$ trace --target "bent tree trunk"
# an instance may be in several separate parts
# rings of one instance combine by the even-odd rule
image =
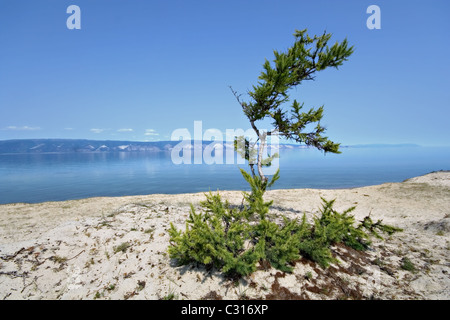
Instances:
[[[266,142],[267,133],[264,130],[263,132],[259,132],[259,135],[257,131],[257,133],[259,137],[260,143],[258,153],[257,165],[258,173],[263,183],[267,182],[267,178],[264,174],[262,170],[262,162],[263,154]]]

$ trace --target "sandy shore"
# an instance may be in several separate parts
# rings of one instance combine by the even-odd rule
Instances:
[[[339,246],[332,248],[340,262],[325,270],[306,259],[297,262],[293,273],[283,273],[273,269],[257,271],[250,277],[237,280],[225,278],[216,270],[206,270],[200,266],[193,265],[178,267],[168,257],[167,250],[169,237],[167,231],[171,222],[183,230],[190,202],[197,206],[205,194],[154,195],[112,198],[99,198],[35,204],[9,204],[0,206],[0,299],[160,299],[171,297],[178,299],[440,299],[450,299],[450,172],[437,172],[410,179],[402,183],[391,183],[361,188],[333,190],[300,189],[292,190],[273,190],[266,193],[266,199],[274,199],[273,212],[280,212],[292,218],[301,217],[304,212],[310,218],[319,211],[320,197],[336,199],[336,209],[340,210],[356,205],[355,215],[358,221],[370,213],[371,217],[404,229],[384,241],[375,241],[370,251],[358,252]],[[240,191],[220,191],[221,195],[232,203],[240,204],[243,198]],[[413,263],[415,270],[411,271],[401,268],[406,257]]]

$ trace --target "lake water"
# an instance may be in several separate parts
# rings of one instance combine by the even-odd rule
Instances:
[[[140,195],[158,193],[187,193],[214,190],[248,190],[248,186],[237,168],[249,169],[244,165],[202,165],[173,164],[169,153],[124,153],[27,154],[0,155],[0,203],[59,201],[101,196],[115,196]],[[297,188],[345,188],[372,185],[388,182],[400,182],[408,178],[440,170],[450,170],[450,147],[389,147],[385,148],[342,148],[342,154],[324,154],[312,149],[281,150],[279,162],[281,178],[274,184],[274,189]]]

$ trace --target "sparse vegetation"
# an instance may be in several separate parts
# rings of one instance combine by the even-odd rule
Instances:
[[[106,219],[97,224],[97,226],[95,227],[97,230],[102,228],[103,227],[111,227],[111,222],[106,220]]]
[[[60,263],[60,264],[64,263],[68,260],[67,257],[63,257],[56,255],[50,258],[56,263]]]
[[[416,272],[416,268],[410,259],[406,257],[404,257],[401,262],[401,266],[400,267],[404,270],[412,272]]]
[[[124,242],[118,246],[114,247],[114,253],[122,252],[126,252],[126,250],[131,246],[128,242]]]
[[[115,285],[114,284],[110,284],[112,285],[107,286],[106,290],[109,291],[113,291],[115,289]]]
[[[155,227],[152,227],[147,229],[143,232],[150,235],[150,238],[148,239],[152,240],[154,239],[154,237]]]
[[[362,226],[366,229],[373,235],[379,239],[383,240],[384,239],[379,233],[380,231],[389,234],[387,235],[391,235],[396,232],[400,232],[404,230],[403,229],[388,225],[382,224],[382,220],[378,220],[375,224],[370,217],[371,216],[366,216],[362,222]]]
[[[178,299],[178,296],[172,291],[170,291],[167,295],[160,299],[163,300],[174,300]]]

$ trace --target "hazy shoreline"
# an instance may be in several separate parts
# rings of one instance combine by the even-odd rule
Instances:
[[[155,194],[143,196],[107,197],[30,204],[20,203],[0,205],[0,299],[160,299],[172,293],[179,299],[223,298],[228,299],[250,298],[269,299],[334,299],[338,298],[359,299],[450,299],[450,293],[450,239],[449,235],[450,227],[450,171],[440,171],[394,183],[347,189],[282,189],[267,191],[266,200],[274,200],[272,211],[296,218],[305,213],[309,219],[318,212],[321,198],[336,199],[336,209],[340,210],[356,205],[355,216],[359,220],[368,215],[406,230],[384,241],[375,241],[374,250],[359,254],[337,246],[333,251],[341,262],[326,271],[307,260],[298,262],[292,274],[283,274],[274,269],[260,270],[250,277],[237,282],[221,277],[219,272],[195,266],[176,267],[167,255],[168,238],[167,229],[170,223],[183,229],[191,202],[197,208],[205,193],[183,194]],[[221,196],[234,204],[241,204],[242,191],[220,191]],[[402,269],[401,264],[406,257],[417,267],[414,272]],[[115,249],[125,242],[130,247],[122,252]],[[305,274],[312,275],[307,280]]]

